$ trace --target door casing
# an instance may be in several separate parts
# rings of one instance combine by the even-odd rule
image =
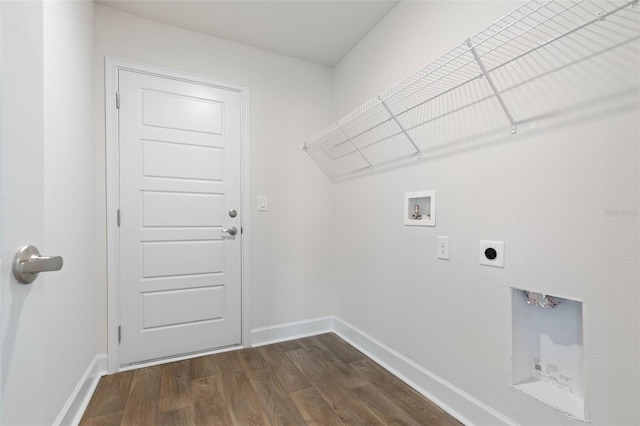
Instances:
[[[106,57],[105,62],[105,109],[106,151],[106,189],[107,251],[108,325],[108,374],[120,371],[203,355],[204,353],[177,357],[170,359],[140,364],[133,367],[121,368],[120,363],[118,335],[120,301],[119,296],[119,238],[117,222],[117,211],[119,207],[119,188],[118,111],[116,107],[116,93],[118,89],[118,70],[125,70],[178,80],[208,85],[236,91],[241,94],[241,187],[242,195],[240,211],[242,227],[241,289],[242,295],[242,343],[240,347],[250,347],[249,283],[250,279],[250,173],[249,114],[249,86],[220,80],[204,76],[190,74],[121,59]],[[212,353],[228,351],[229,348],[218,351],[207,352]]]

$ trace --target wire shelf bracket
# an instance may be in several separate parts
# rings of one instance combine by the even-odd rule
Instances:
[[[477,52],[470,38],[465,42],[469,48],[477,63],[482,72],[482,75],[486,80],[505,113],[511,125],[510,131],[512,135],[517,133],[517,124],[514,119],[511,113],[504,100],[492,79],[487,70],[485,66]]]
[[[338,126],[341,131],[347,139],[354,147],[361,156],[362,158],[367,164],[370,169],[373,169],[373,167],[369,160],[367,158],[353,141],[351,138],[341,126]]]
[[[421,151],[403,126],[398,120],[381,96],[378,97],[378,98],[390,116],[397,125],[401,131],[406,137],[407,139],[416,151],[416,155],[418,159],[421,159]]]

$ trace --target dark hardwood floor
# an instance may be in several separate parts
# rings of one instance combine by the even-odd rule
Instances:
[[[86,425],[365,425],[461,425],[456,420],[334,334],[325,334],[257,348],[246,349],[134,370],[103,377],[98,386],[80,424]]]

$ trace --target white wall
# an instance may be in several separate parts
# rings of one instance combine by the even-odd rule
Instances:
[[[45,424],[52,424],[96,354],[96,332],[95,305],[96,292],[94,238],[94,213],[93,74],[93,46],[94,6],[91,0],[80,1],[45,1],[43,7],[44,69],[44,199],[45,226],[44,245],[40,249],[44,255],[63,255],[64,267],[60,272],[41,274],[45,287],[46,312],[44,317],[46,358],[45,356]]]
[[[336,118],[340,118],[415,72],[462,42],[467,38],[503,16],[522,3],[518,1],[479,1],[405,1],[397,6],[346,56],[334,68],[334,111]]]
[[[332,69],[143,19],[98,5],[96,11],[95,66],[95,145],[96,240],[98,295],[98,351],[106,351],[106,312],[104,182],[105,165],[104,150],[104,57],[109,56],[250,85],[251,206],[251,329],[331,314],[332,256],[332,233],[331,225],[332,187],[301,149],[302,139],[330,121]],[[269,196],[269,212],[257,212],[257,198],[259,194]]]
[[[584,330],[587,415],[594,425],[628,425],[640,423],[639,349],[639,232],[637,210],[639,206],[638,97],[630,92],[619,104],[590,113],[536,120],[535,127],[520,129],[517,135],[501,135],[470,142],[445,155],[429,156],[414,166],[380,173],[334,185],[334,224],[336,267],[336,315],[352,324],[520,424],[574,424],[566,415],[511,389],[511,285],[584,301]],[[335,70],[335,119],[344,115],[444,53],[518,5],[512,2],[402,2],[338,64]],[[403,192],[437,189],[437,227],[403,227]],[[478,265],[478,246],[481,239],[506,241],[505,270]],[[436,260],[437,235],[449,235],[451,261]],[[605,212],[614,209],[629,209],[637,214],[613,218]],[[554,94],[538,86],[545,98],[553,99]]]

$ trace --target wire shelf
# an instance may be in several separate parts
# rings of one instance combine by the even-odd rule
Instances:
[[[612,92],[638,86],[638,41],[640,37],[640,8],[637,0],[608,0],[543,1],[533,0],[521,6],[404,80],[317,134],[304,144],[304,148],[333,182],[409,161],[452,141],[467,140],[497,129],[506,129],[511,133],[517,133],[519,123],[537,116],[594,99]],[[586,90],[575,82],[600,79]],[[540,84],[545,85],[547,94],[540,93]],[[600,72],[592,72],[595,66]]]

